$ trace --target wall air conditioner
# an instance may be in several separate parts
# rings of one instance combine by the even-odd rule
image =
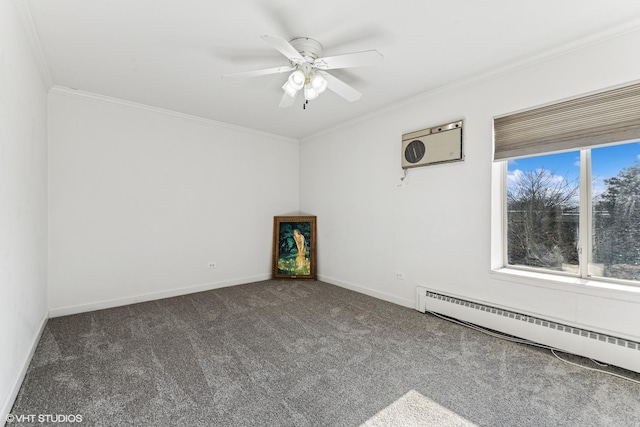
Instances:
[[[413,132],[402,135],[402,169],[464,160],[462,132],[463,120],[458,121]]]

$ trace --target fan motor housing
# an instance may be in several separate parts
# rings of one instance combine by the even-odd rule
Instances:
[[[302,37],[292,39],[289,43],[308,61],[312,62],[321,56],[323,48],[321,44],[316,40],[310,38]]]

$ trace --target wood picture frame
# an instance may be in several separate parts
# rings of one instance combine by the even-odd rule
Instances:
[[[316,246],[316,216],[275,216],[273,231],[273,249],[272,278],[277,279],[304,279],[315,280],[317,259]]]

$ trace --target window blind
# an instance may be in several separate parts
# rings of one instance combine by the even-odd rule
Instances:
[[[501,117],[494,119],[494,161],[564,150],[583,148],[595,145],[640,139],[640,83],[618,88]]]

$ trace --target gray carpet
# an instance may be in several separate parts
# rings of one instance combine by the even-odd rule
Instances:
[[[503,341],[437,318],[321,282],[287,281],[266,281],[49,320],[11,413],[16,416],[27,414],[81,414],[83,426],[316,426],[403,425],[402,414],[422,425],[533,426],[640,426],[640,385],[565,364],[544,350]],[[12,425],[43,425],[38,422]],[[44,425],[72,425],[51,422]]]

